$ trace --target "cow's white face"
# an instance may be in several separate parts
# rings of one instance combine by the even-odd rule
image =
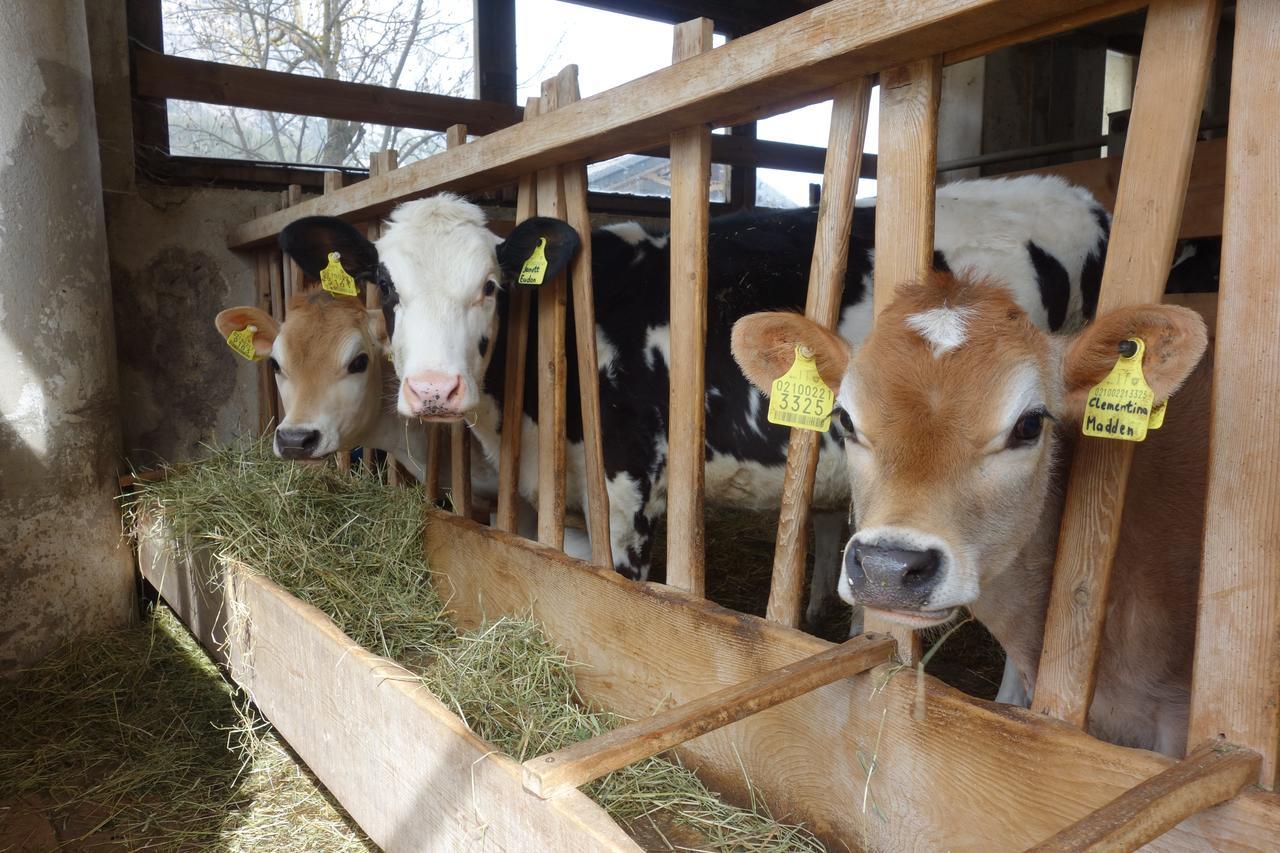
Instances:
[[[1194,367],[1205,347],[1204,323],[1193,312],[1168,306],[1142,306],[1115,312],[1097,320],[1067,346],[1034,326],[1003,287],[957,281],[949,275],[936,275],[926,284],[900,288],[894,303],[883,311],[856,356],[839,336],[795,314],[756,314],[734,326],[733,353],[752,382],[765,389],[790,366],[796,344],[814,349],[823,377],[838,393],[857,529],[847,547],[838,591],[846,601],[878,610],[885,616],[917,629],[946,622],[962,607],[981,603],[988,610],[1004,605],[982,597],[991,580],[1012,567],[1046,520],[1054,463],[1054,437],[1048,421],[1078,422],[1089,390],[1112,369],[1122,340],[1138,336],[1147,342],[1146,379],[1161,400],[1178,387]]]
[[[271,318],[256,308],[235,308],[219,313],[216,323],[223,334],[254,325],[254,343],[260,354],[270,359],[285,413],[275,431],[273,449],[279,457],[310,461],[362,444],[380,418],[383,393],[383,372],[388,343],[380,312],[366,310],[356,299],[333,297],[317,289],[295,297],[284,323],[278,329]]]

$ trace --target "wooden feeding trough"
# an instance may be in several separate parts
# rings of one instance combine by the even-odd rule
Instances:
[[[629,582],[612,573],[607,536],[593,536],[592,566],[561,554],[565,520],[565,305],[574,298],[580,363],[595,364],[589,256],[576,259],[572,295],[563,279],[539,291],[539,542],[513,535],[519,431],[503,433],[497,528],[427,508],[426,553],[462,623],[530,609],[569,656],[585,664],[578,678],[585,697],[641,721],[606,736],[519,766],[488,751],[423,690],[398,683],[390,665],[355,646],[321,616],[262,579],[234,572],[225,590],[252,627],[252,659],[234,627],[228,632],[230,668],[292,745],[378,843],[390,848],[635,849],[574,787],[617,765],[670,747],[729,797],[744,797],[743,772],[774,810],[803,820],[833,846],[874,849],[1134,849],[1274,849],[1280,842],[1280,646],[1280,486],[1267,465],[1239,466],[1238,459],[1274,459],[1280,451],[1280,368],[1273,339],[1280,314],[1273,232],[1280,221],[1280,143],[1273,131],[1280,10],[1267,0],[1237,2],[1231,133],[1226,143],[1222,286],[1214,383],[1214,412],[1232,425],[1214,432],[1188,758],[1181,761],[1101,742],[1081,731],[1090,701],[1131,451],[1125,443],[1083,443],[1075,456],[1036,692],[1029,712],[972,699],[928,677],[871,667],[887,658],[889,633],[903,659],[915,658],[914,636],[888,627],[838,648],[797,631],[816,441],[811,433],[793,433],[767,621],[703,602],[702,483],[707,204],[710,128],[829,98],[835,101],[806,313],[829,326],[835,321],[872,75],[879,74],[881,101],[875,308],[883,307],[898,282],[918,278],[930,265],[938,97],[942,65],[1140,8],[1145,3],[1086,0],[922,0],[903,4],[837,0],[711,51],[709,21],[688,22],[676,30],[675,66],[580,102],[571,71],[547,82],[522,125],[467,142],[457,129],[446,152],[260,217],[234,230],[231,246],[256,253],[264,304],[274,309],[296,275],[271,246],[282,228],[301,215],[329,214],[369,222],[408,198],[520,182],[518,216],[553,215],[587,231],[584,161],[668,142],[672,159],[671,391],[668,587]],[[1159,300],[1182,214],[1219,10],[1217,0],[1159,0],[1150,5],[1099,310]],[[144,572],[206,637],[211,603],[187,570],[157,557],[157,542],[142,542]],[[589,530],[603,532],[608,516],[600,438],[597,388],[582,382]],[[509,324],[511,367],[527,357],[524,323]],[[465,432],[453,430],[454,460],[465,460]],[[523,294],[512,302],[516,319],[533,308]],[[505,405],[519,409],[519,383],[510,384]],[[469,486],[455,464],[455,496]]]

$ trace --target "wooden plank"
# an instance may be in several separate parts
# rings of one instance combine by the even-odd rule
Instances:
[[[879,133],[880,162],[877,183],[873,309],[877,314],[892,301],[897,286],[919,280],[931,270],[934,244],[934,186],[936,165],[937,120],[941,86],[942,63],[935,57],[890,69],[881,74]],[[920,652],[919,638],[914,632],[868,611],[863,622],[866,630],[891,634],[898,640],[900,657],[909,662],[918,659]]]
[[[305,287],[305,276],[300,266],[290,258],[286,257],[283,260],[284,315],[287,320],[289,305],[295,293],[301,292]],[[301,204],[303,199],[301,185],[293,184],[281,193],[281,213],[290,214],[290,208],[294,208]],[[290,221],[300,218],[306,214],[300,213],[293,213],[289,217]]]
[[[471,455],[471,433],[465,421],[450,425],[451,461],[451,497],[454,511],[466,516],[471,512],[472,498]],[[453,124],[446,131],[446,145],[449,150],[466,144],[468,132],[466,124]]]
[[[537,310],[538,336],[538,506],[538,541],[559,548],[563,547],[565,513],[566,465],[567,366],[566,345],[567,286],[564,274],[539,286]],[[562,175],[558,166],[539,170],[537,177],[538,212],[541,216],[564,218],[566,208]],[[557,109],[559,95],[554,77],[543,82],[540,116]]]
[[[943,59],[945,65],[951,65],[989,54],[1008,47],[1038,40],[1073,31],[1097,22],[1134,12],[1149,5],[1150,0],[1113,0],[1101,5],[1046,20],[1018,30],[947,51]]]
[[[587,205],[588,180],[585,162],[567,163],[562,169],[564,183],[567,221],[582,237],[580,248],[573,262],[571,274],[577,361],[583,434],[584,474],[586,483],[585,510],[593,563],[606,568],[613,568],[609,520],[609,497],[606,489],[599,389],[599,363],[597,354],[591,243],[592,226]],[[569,65],[556,78],[558,102],[562,107],[580,100],[576,65]]]
[[[267,360],[259,362],[258,392],[259,434],[266,434],[280,419],[279,406],[274,375]],[[254,270],[257,307],[269,315],[273,312],[273,291],[270,271],[272,260],[270,250],[262,249],[256,253]],[[267,207],[255,207],[255,214],[260,215],[266,212]]]
[[[1237,1],[1231,98],[1232,124],[1228,144],[1225,221],[1222,255],[1219,339],[1215,362],[1206,525],[1191,708],[1190,737],[1224,736],[1263,755],[1261,783],[1268,788],[1280,788],[1280,572],[1280,430],[1280,352],[1275,335],[1280,323],[1280,261],[1274,244],[1280,219],[1280,141],[1272,121],[1280,82],[1280,8],[1265,0]]]
[[[669,398],[667,469],[667,584],[700,596],[705,594],[704,497],[705,465],[705,368],[707,297],[707,249],[709,222],[710,128],[703,123],[674,132],[671,137],[670,183],[671,187]],[[700,17],[675,26],[672,64],[679,65],[712,49],[713,21]]]
[[[174,99],[286,113],[418,129],[440,131],[460,121],[470,125],[476,133],[487,133],[512,125],[520,120],[520,109],[513,104],[483,101],[302,75],[206,61],[136,50],[134,55],[137,93],[145,97]]]
[[[1101,315],[1127,305],[1161,301],[1173,253],[1217,28],[1219,4],[1216,0],[1160,0],[1149,7],[1132,114],[1097,311]],[[1130,442],[1082,438],[1075,449],[1066,496],[1045,630],[1032,707],[1083,728],[1094,691],[1112,563],[1116,549],[1133,447]]]
[[[675,752],[716,790],[739,803],[751,799],[743,777],[776,816],[805,821],[832,849],[989,851],[1021,850],[1048,837],[1174,763],[1155,753],[1112,746],[1039,714],[969,698],[926,675],[923,722],[916,722],[916,678],[906,671],[887,679],[880,669],[823,688],[683,744]],[[832,647],[827,642],[772,622],[732,611],[658,584],[637,584],[546,547],[434,511],[427,517],[426,556],[454,613],[464,626],[505,614],[533,614],[569,657],[583,665],[574,671],[584,698],[625,716],[643,718],[665,705],[687,702]],[[1151,845],[1154,851],[1272,850],[1280,814],[1280,796],[1253,791],[1189,819]]]
[[[140,567],[215,658],[228,663],[233,678],[328,790],[378,846],[387,850],[457,851],[475,849],[640,850],[600,808],[576,791],[549,802],[523,792],[519,764],[473,734],[464,723],[396,663],[368,651],[343,634],[326,615],[240,565],[221,566],[204,550],[193,561],[175,561],[171,545],[159,531],[140,534]]]
[[[345,177],[341,172],[334,170],[326,170],[324,174],[324,193],[336,192],[344,187]],[[344,473],[349,473],[351,469],[351,454],[354,448],[341,448],[332,455],[337,468]],[[290,274],[300,276],[294,280],[298,282],[297,287],[301,286],[300,273],[293,272]],[[291,269],[297,271],[297,265],[290,262]],[[301,192],[300,185],[297,191]]]
[[[517,53],[515,0],[473,0],[473,23],[474,69],[476,97],[484,101],[514,105],[517,101]],[[518,110],[513,123],[520,120]]]
[[[1105,17],[1107,5],[1091,0],[957,0],[899,5],[872,0],[835,0],[821,7],[734,40],[707,55],[691,58],[688,66],[666,68],[531,121],[527,127],[508,127],[452,152],[444,152],[343,191],[332,198],[309,201],[300,214],[331,214],[359,221],[386,210],[398,202],[441,190],[472,191],[514,181],[529,171],[583,159],[602,158],[655,145],[674,132],[701,123],[742,123],[785,102],[799,106],[824,99],[835,85],[877,72],[891,63],[905,63],[1008,34],[1048,20],[1094,8]],[[230,233],[229,246],[244,249],[274,238],[289,220],[275,214],[243,224]]]
[[[1256,780],[1261,761],[1257,753],[1222,742],[1210,742],[1194,751],[1185,759],[1127,791],[1087,817],[1030,849],[1038,853],[1064,853],[1082,851],[1134,850],[1166,833],[1187,818],[1236,796],[1242,788]]]
[[[427,501],[434,503],[440,499],[440,472],[445,452],[446,434],[444,425],[436,423],[427,423],[427,445],[424,481],[424,493]]]
[[[503,397],[504,427],[500,439],[498,504],[495,522],[497,528],[510,533],[516,532],[518,525],[519,481],[522,428],[511,428],[513,423],[523,424],[524,385],[531,293],[525,288],[513,287],[508,297],[507,344]],[[530,173],[519,180],[515,220],[517,224],[537,214],[536,176]],[[525,107],[525,117],[531,118],[540,112],[540,98],[528,98]]]
[[[896,645],[890,638],[864,634],[832,648],[771,671],[740,684],[720,689],[697,699],[547,755],[527,760],[523,765],[524,789],[543,798],[556,796],[647,757],[657,755],[687,741],[847,677],[861,673],[890,660]]]
[[[846,271],[853,212],[870,100],[871,79],[861,78],[838,88],[834,97],[823,183],[805,312],[808,317],[830,328],[838,322]],[[766,617],[794,628],[800,624],[804,592],[805,563],[811,506],[821,434],[810,430],[791,429]]]

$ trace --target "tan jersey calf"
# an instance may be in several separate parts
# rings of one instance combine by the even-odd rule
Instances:
[[[856,353],[841,337],[796,314],[764,313],[742,318],[733,331],[733,354],[750,380],[764,391],[790,367],[799,344],[813,349],[822,378],[836,391],[853,495],[855,533],[847,546],[839,587],[842,598],[914,628],[941,626],[966,607],[993,632],[1032,690],[1038,668],[1049,588],[1061,517],[1065,448],[1078,433],[1089,390],[1111,371],[1123,342],[1134,337],[1145,341],[1144,374],[1159,403],[1192,378],[1170,407],[1166,423],[1138,447],[1126,502],[1089,728],[1097,737],[1178,755],[1185,745],[1203,509],[1207,438],[1207,369],[1196,370],[1207,343],[1203,320],[1188,309],[1157,305],[1134,307],[1102,316],[1071,340],[1050,336],[1032,324],[1003,288],[936,274],[924,283],[902,288]]]

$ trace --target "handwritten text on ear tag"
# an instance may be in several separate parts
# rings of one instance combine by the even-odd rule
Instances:
[[[811,350],[798,345],[793,363],[786,373],[772,383],[767,417],[769,422],[780,425],[822,432],[829,430],[835,396],[820,375]]]
[[[264,357],[257,354],[254,344],[254,337],[257,330],[256,326],[250,325],[245,328],[228,334],[226,340],[229,346],[238,354],[244,358],[251,361],[260,360]]]
[[[1142,374],[1143,341],[1135,338],[1122,344],[1122,352],[1111,372],[1089,392],[1085,407],[1083,433],[1090,436],[1140,442],[1145,439],[1152,417],[1154,393]]]
[[[548,266],[548,262],[544,252],[547,241],[543,236],[529,257],[524,263],[518,277],[518,283],[522,285],[542,285]]]
[[[320,272],[320,278],[323,289],[336,296],[358,296],[358,291],[354,278],[344,269],[340,262],[340,252],[331,252],[328,256],[328,264]]]

